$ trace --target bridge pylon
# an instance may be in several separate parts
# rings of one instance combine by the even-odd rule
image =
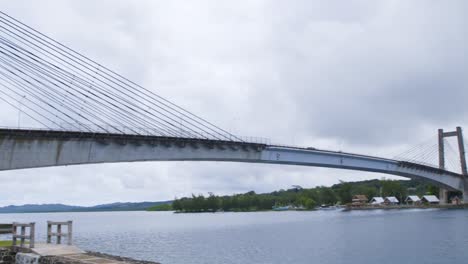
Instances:
[[[445,170],[445,153],[444,138],[449,137],[457,137],[459,154],[462,176],[464,179],[462,188],[463,198],[464,203],[468,203],[468,173],[466,161],[464,144],[462,131],[462,127],[456,127],[455,131],[444,132],[442,128],[438,130],[438,139],[439,161],[439,168]],[[440,187],[439,195],[440,203],[443,204],[449,203],[448,202],[449,191]]]

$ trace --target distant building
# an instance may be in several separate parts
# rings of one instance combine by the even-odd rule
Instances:
[[[412,195],[408,196],[405,200],[405,203],[408,204],[415,205],[420,204],[422,203],[420,198],[418,196],[414,195]]]
[[[380,205],[384,204],[384,198],[382,197],[374,197],[370,200],[370,204],[373,205]]]
[[[396,205],[400,202],[399,201],[396,197],[392,196],[388,196],[390,197],[385,197],[384,202],[385,204],[390,205]]]
[[[456,205],[458,205],[462,203],[462,200],[457,196],[453,197],[451,200],[451,204]]]
[[[352,204],[355,205],[362,205],[367,204],[368,200],[367,196],[365,195],[354,195],[352,198]]]
[[[421,199],[423,203],[430,204],[439,204],[440,201],[439,200],[435,195],[426,195],[421,198],[423,199]]]

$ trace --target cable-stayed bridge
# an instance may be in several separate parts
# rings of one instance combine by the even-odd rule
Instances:
[[[311,148],[290,147],[274,145],[263,139],[236,136],[96,62],[13,18],[0,11],[0,98],[2,105],[14,108],[37,126],[30,128],[0,128],[0,170],[11,170],[43,167],[118,162],[159,161],[220,161],[296,165],[334,168],[374,172],[427,180],[442,187],[441,195],[446,195],[445,190],[457,190],[462,192],[468,201],[468,186],[463,138],[461,128],[451,132],[439,131],[438,141],[430,144],[432,148],[427,150],[422,147],[409,151],[406,158],[384,158]],[[454,162],[445,158],[450,149],[444,142],[446,137],[457,137],[461,171],[451,171],[448,165]],[[414,159],[414,152],[424,150],[422,160]],[[438,165],[427,161],[431,154],[436,154]]]

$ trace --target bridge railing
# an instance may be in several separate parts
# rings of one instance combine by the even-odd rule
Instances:
[[[242,142],[260,144],[270,145],[271,143],[270,139],[262,137],[229,135],[217,136],[210,133],[203,133],[201,132],[196,135],[188,137],[189,132],[184,130],[180,130],[175,134],[163,134],[159,131],[146,128],[121,127],[113,126],[104,126],[100,127],[95,125],[87,125],[89,130],[78,129],[79,125],[68,123],[61,123],[59,127],[53,129],[53,131],[95,133],[112,134],[135,135],[151,136],[174,137],[186,138],[218,140]],[[49,131],[51,129],[34,127],[10,127],[0,126],[0,129],[16,129],[38,131]]]

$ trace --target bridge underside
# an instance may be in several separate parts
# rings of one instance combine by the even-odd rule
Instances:
[[[458,190],[468,194],[466,180],[459,174],[417,164],[354,154],[317,150],[271,146],[260,144],[240,142],[145,136],[52,131],[0,129],[0,170],[12,170],[30,168],[84,164],[148,161],[222,161],[295,165],[336,168],[382,173],[411,178],[427,180],[441,187],[451,190]]]

